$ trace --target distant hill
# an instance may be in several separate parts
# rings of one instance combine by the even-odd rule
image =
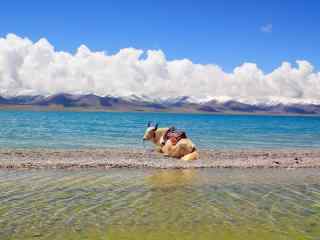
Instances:
[[[222,101],[213,100],[202,102],[197,102],[193,101],[187,96],[178,97],[173,99],[155,100],[145,97],[141,97],[133,95],[129,97],[121,97],[105,96],[103,97],[92,94],[81,95],[61,93],[46,97],[41,95],[33,96],[22,96],[8,97],[0,96],[0,108],[28,108],[47,109],[56,108],[94,110],[127,111],[155,111],[168,112],[172,111],[177,112],[195,112],[218,113],[253,113],[288,114],[320,114],[320,105],[314,104],[301,104],[296,103],[292,104],[288,103],[268,103],[250,104],[232,100],[221,102]]]

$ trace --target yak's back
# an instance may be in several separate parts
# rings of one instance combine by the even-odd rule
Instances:
[[[174,127],[170,127],[167,131],[164,137],[165,142],[169,140],[171,141],[173,145],[176,145],[181,139],[186,138],[187,138],[186,132],[181,130],[178,130]]]

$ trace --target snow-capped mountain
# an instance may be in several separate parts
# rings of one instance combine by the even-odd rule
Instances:
[[[50,108],[60,108],[71,109],[75,108],[120,111],[158,111],[191,112],[226,113],[262,113],[285,114],[320,114],[320,103],[316,101],[300,101],[293,99],[279,99],[259,100],[244,99],[240,101],[225,97],[215,98],[198,99],[193,97],[183,96],[172,98],[152,98],[148,96],[142,96],[132,95],[124,97],[114,96],[99,96],[92,94],[68,94],[62,93],[49,96],[43,96],[39,95],[33,96],[16,96],[8,97],[0,96],[0,108],[32,108],[36,107],[39,109]]]

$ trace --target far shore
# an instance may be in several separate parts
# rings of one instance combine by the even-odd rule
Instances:
[[[284,168],[288,169],[303,168],[320,168],[320,150],[297,150],[299,149],[267,150],[200,150],[200,159],[194,161],[186,162],[179,159],[169,158],[150,150],[138,149],[75,149],[71,150],[61,149],[0,149],[0,169],[65,169],[98,168],[104,169],[115,168],[154,168],[167,169],[204,168]]]
[[[242,115],[265,116],[291,116],[314,117],[320,117],[320,114],[314,113],[299,113],[277,112],[273,112],[255,111],[251,112],[241,111],[221,111],[217,112],[203,111],[191,109],[182,109],[178,108],[174,109],[151,109],[149,110],[136,108],[138,109],[123,108],[119,109],[115,108],[88,107],[65,107],[61,105],[38,106],[30,105],[0,105],[0,111],[19,111],[42,112],[122,112],[145,113],[164,113],[187,114],[192,114],[215,115]]]

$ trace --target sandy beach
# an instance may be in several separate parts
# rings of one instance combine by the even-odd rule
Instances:
[[[190,168],[290,168],[316,168],[320,167],[320,150],[204,150],[200,151],[200,159],[192,162],[187,162],[177,159],[169,158],[150,150],[138,149],[134,150],[116,149],[80,149],[74,150],[30,149],[2,149],[0,152],[0,168],[5,169],[38,169],[49,168],[66,169],[89,168]]]

